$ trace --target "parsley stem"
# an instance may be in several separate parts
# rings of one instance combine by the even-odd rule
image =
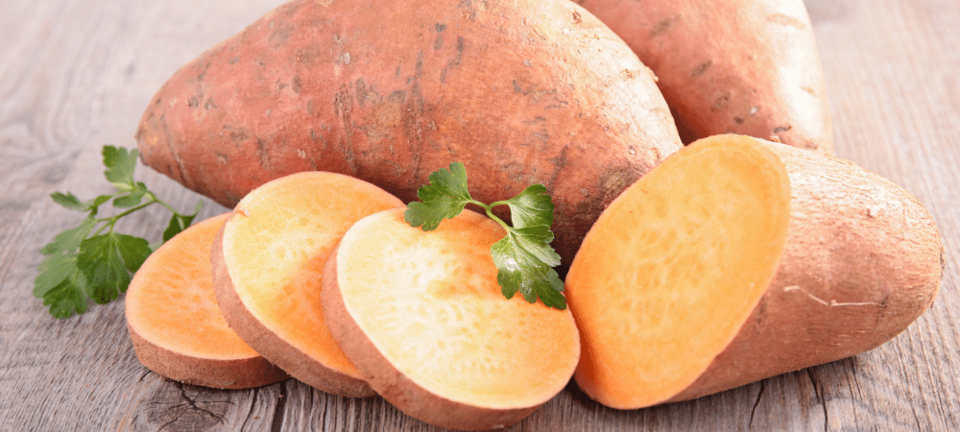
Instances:
[[[509,232],[512,227],[508,225],[505,221],[493,214],[492,210],[495,206],[500,205],[504,205],[508,203],[505,201],[497,201],[488,205],[485,204],[479,201],[473,200],[472,199],[467,202],[475,204],[483,208],[488,216],[502,226],[505,230]]]

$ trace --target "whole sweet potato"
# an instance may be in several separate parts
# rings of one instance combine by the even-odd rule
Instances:
[[[462,1],[400,0],[294,1],[283,5],[182,68],[158,92],[143,116],[137,135],[142,162],[228,207],[260,184],[297,171],[318,170],[349,174],[373,183],[409,202],[431,172],[456,160],[466,164],[475,198],[486,202],[512,197],[533,182],[546,185],[556,203],[555,246],[568,265],[588,228],[604,208],[622,190],[682,145],[671,116],[650,72],[623,41],[592,15],[572,2],[556,0]]]
[[[642,61],[657,74],[660,88],[673,111],[685,143],[714,134],[735,133],[776,140],[797,147],[817,150],[831,155],[833,151],[832,124],[819,57],[809,17],[802,0],[737,0],[719,1],[701,0],[576,0],[580,4],[607,24],[630,45]]]

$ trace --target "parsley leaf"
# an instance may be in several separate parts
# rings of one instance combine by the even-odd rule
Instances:
[[[411,202],[404,214],[406,221],[415,227],[422,226],[423,231],[431,231],[437,228],[441,220],[452,218],[461,213],[466,205],[473,201],[467,189],[467,181],[465,168],[463,164],[459,162],[450,163],[449,169],[441,169],[429,175],[429,184],[418,189],[418,197],[422,202]]]
[[[78,226],[57,234],[52,241],[41,248],[40,252],[48,257],[38,266],[38,274],[34,281],[33,295],[42,299],[52,315],[58,319],[85,313],[90,298],[101,304],[110,302],[126,291],[133,276],[153,250],[146,239],[114,232],[114,226],[119,219],[153,204],[161,204],[173,213],[171,224],[163,234],[164,242],[190,225],[203,205],[199,202],[192,215],[179,214],[168,204],[160,200],[142,183],[134,180],[138,151],[108,145],[103,147],[104,177],[114,185],[115,193],[107,195],[100,195],[91,200],[83,201],[71,193],[53,192],[50,199],[66,209],[88,213],[86,217]],[[127,209],[111,217],[98,218],[99,207],[112,199],[114,208]]]
[[[517,196],[504,202],[509,206],[511,213],[511,222],[515,228],[522,228],[530,226],[545,226],[549,228],[553,222],[553,214],[554,206],[550,196],[546,194],[546,187],[539,184],[534,184],[527,188]]]
[[[137,160],[138,154],[138,150],[135,149],[129,152],[124,147],[117,147],[106,145],[103,149],[102,153],[103,157],[103,163],[107,169],[104,172],[106,179],[112,183],[118,190],[127,191],[133,190],[135,187],[133,175]]]
[[[550,228],[553,221],[554,205],[544,186],[539,184],[532,185],[513,198],[488,205],[473,199],[468,192],[466,170],[461,162],[450,163],[449,169],[440,169],[429,176],[429,183],[418,189],[418,197],[422,202],[410,202],[404,215],[406,222],[427,232],[436,229],[443,220],[452,218],[461,213],[467,204],[474,204],[484,208],[488,216],[500,224],[507,232],[506,236],[491,246],[491,254],[498,271],[497,279],[504,296],[509,299],[519,291],[526,301],[533,303],[539,298],[545,305],[562,310],[566,308],[562,282],[553,267],[560,264],[560,257],[549,244],[555,238]],[[512,227],[491,212],[496,205],[506,205],[510,208]]]

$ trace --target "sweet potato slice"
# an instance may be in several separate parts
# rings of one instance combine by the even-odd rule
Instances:
[[[694,398],[783,373],[843,358],[874,348],[902,331],[932,304],[942,277],[942,244],[930,214],[912,196],[890,182],[840,159],[742,136],[724,135],[701,140],[677,153],[632,186],[612,203],[588,234],[565,280],[568,300],[582,334],[583,355],[574,377],[589,396],[608,406],[625,409]]]
[[[218,388],[237,389],[263,386],[288,378],[287,374],[271,364],[241,340],[228,326],[217,305],[213,290],[209,255],[214,238],[229,214],[224,214],[206,220],[186,229],[163,245],[146,260],[132,280],[125,297],[125,317],[136,355],[143,365],[163,376],[186,383]]]
[[[227,321],[242,339],[272,362],[306,384],[327,392],[352,397],[366,397],[374,394],[351,363],[342,353],[326,327],[320,303],[321,276],[324,262],[338,240],[354,222],[369,214],[404,205],[399,199],[368,183],[342,175],[322,172],[311,172],[291,175],[268,183],[248,194],[236,207],[217,238],[212,253],[214,284],[218,302]]]
[[[406,223],[401,208],[369,216],[352,227],[328,260],[324,272],[323,305],[329,327],[342,348],[375,390],[407,414],[437,426],[467,430],[500,428],[523,419],[563,389],[571,377],[579,357],[579,336],[570,311],[551,309],[538,302],[531,305],[518,296],[507,301],[501,293],[489,248],[505,234],[494,221],[468,210],[453,219],[442,222],[436,231],[425,232]]]

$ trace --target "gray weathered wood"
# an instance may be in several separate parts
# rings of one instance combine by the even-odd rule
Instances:
[[[85,198],[110,190],[100,178],[99,146],[108,142],[133,148],[136,124],[151,95],[179,66],[279,4],[281,0],[186,0],[127,2],[108,0],[2,1],[0,19],[0,431],[303,431],[439,431],[403,414],[378,397],[358,400],[326,395],[293,380],[253,390],[220,391],[171,382],[143,368],[136,359],[125,330],[122,303],[92,307],[87,315],[56,321],[30,293],[41,257],[36,251],[57,232],[78,222],[77,214],[60,209],[46,197],[50,192],[70,190]],[[957,260],[960,255],[960,23],[960,2],[945,0],[809,0],[808,5],[819,42],[836,129],[837,153],[904,186],[930,209],[943,235],[946,255],[945,280],[935,305],[904,333],[879,348],[846,360],[783,375],[694,401],[631,411],[615,411],[592,402],[573,385],[511,431],[737,431],[741,430],[836,431],[960,431],[960,301]],[[148,169],[137,175],[176,207],[188,210],[199,197]],[[165,213],[157,208],[120,225],[120,231],[155,238],[166,224]],[[208,202],[201,219],[226,210]]]

